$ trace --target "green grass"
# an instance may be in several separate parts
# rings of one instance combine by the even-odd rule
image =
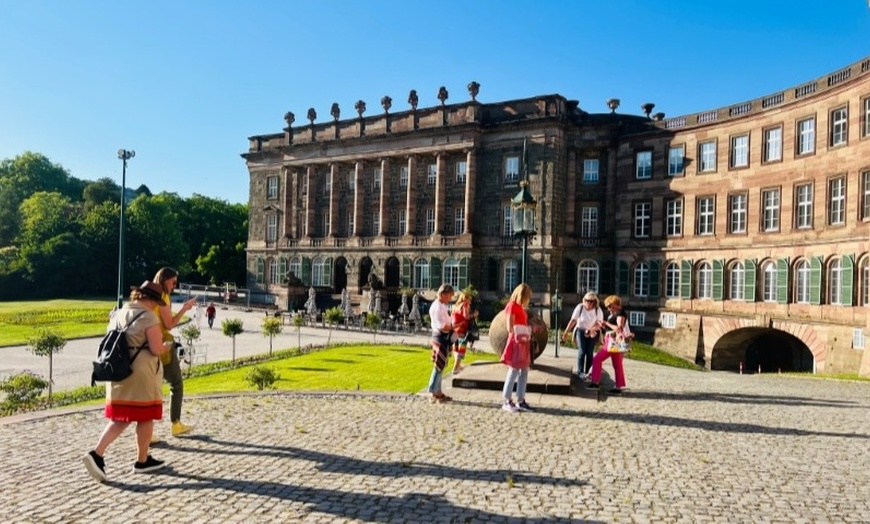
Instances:
[[[100,336],[105,333],[109,313],[116,303],[110,300],[79,300],[55,299],[38,301],[4,302],[0,303],[0,347],[26,345],[30,339],[38,335],[40,330],[49,329],[56,332],[66,339]]]
[[[861,381],[859,382],[870,382],[870,377],[859,376],[858,374],[852,373],[815,373],[815,374],[804,372],[784,372],[783,375],[791,376],[801,378],[827,379],[832,380]]]
[[[706,371],[706,368],[697,365],[682,358],[670,354],[646,344],[635,341],[633,341],[631,350],[626,356],[626,358],[641,361],[649,362],[661,365],[686,369],[701,371]]]

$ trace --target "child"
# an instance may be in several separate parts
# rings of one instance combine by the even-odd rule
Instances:
[[[441,403],[453,400],[441,391],[442,373],[447,361],[452,343],[453,326],[447,305],[454,295],[454,289],[448,284],[442,284],[438,290],[438,298],[431,305],[429,310],[432,332],[432,354],[433,368],[427,390],[431,394],[430,403]]]
[[[477,316],[477,312],[471,313],[471,296],[464,293],[461,291],[453,308],[452,320],[455,334],[458,338],[454,346],[454,365],[452,373],[457,374],[463,369],[461,363],[465,355],[468,345],[468,336],[470,324],[474,317]]]

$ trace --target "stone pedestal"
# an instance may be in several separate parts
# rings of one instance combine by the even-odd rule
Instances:
[[[548,332],[546,324],[540,316],[526,309],[529,325],[532,329],[531,354],[532,362],[545,351],[548,340]],[[490,344],[497,355],[501,355],[506,344],[508,336],[504,311],[500,311],[494,318],[490,326],[489,335]]]

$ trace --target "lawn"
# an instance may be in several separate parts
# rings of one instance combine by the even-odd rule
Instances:
[[[68,339],[99,336],[105,333],[109,314],[116,302],[110,300],[79,300],[56,299],[52,300],[9,302],[0,302],[0,347],[26,345],[30,339],[38,335],[41,329],[49,329]]]

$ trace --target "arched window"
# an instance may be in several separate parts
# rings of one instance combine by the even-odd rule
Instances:
[[[510,293],[518,284],[518,263],[512,259],[504,263],[503,282],[503,291]]]
[[[328,261],[321,257],[316,257],[312,263],[312,286],[324,287],[329,286],[329,282],[327,282],[327,275],[329,274]]]
[[[698,267],[698,289],[697,293],[698,298],[707,299],[712,298],[712,279],[713,273],[711,264],[708,262],[701,262]]]
[[[443,269],[443,283],[449,284],[455,288],[453,289],[458,289],[460,281],[460,265],[458,259],[451,257],[444,262]]]
[[[865,307],[870,306],[870,257],[864,257],[859,264],[859,282],[860,280],[859,304]]]
[[[831,263],[829,267],[828,280],[829,304],[836,305],[846,305],[843,292],[842,293],[843,275],[843,266],[841,258],[836,258]]]
[[[582,260],[578,266],[577,273],[577,287],[576,292],[579,294],[584,294],[587,292],[598,292],[599,276],[599,268],[597,263],[591,260]]]
[[[295,277],[301,279],[302,274],[302,266],[300,257],[295,257],[290,260],[288,272],[292,272]]]
[[[800,260],[795,266],[795,303],[807,304],[810,303],[810,281],[811,272],[810,263],[806,260]]]
[[[265,261],[261,258],[257,258],[256,263],[256,281],[259,285],[265,283]]]
[[[269,284],[271,285],[278,284],[278,260],[275,258],[270,258],[268,264],[269,268],[268,273]]]
[[[767,261],[762,267],[762,293],[764,302],[777,302],[777,264],[773,261]]]
[[[732,300],[744,300],[745,270],[743,263],[737,262],[730,267],[729,272],[730,291],[729,298]]]
[[[667,264],[665,271],[665,295],[668,297],[678,297],[680,293],[680,266],[675,262],[671,262]]]
[[[633,294],[637,297],[646,297],[649,295],[650,275],[650,270],[649,265],[645,262],[640,262],[635,266],[634,273],[634,283]]]
[[[413,287],[417,289],[430,289],[430,266],[428,260],[424,258],[419,258],[414,265],[414,274]]]

